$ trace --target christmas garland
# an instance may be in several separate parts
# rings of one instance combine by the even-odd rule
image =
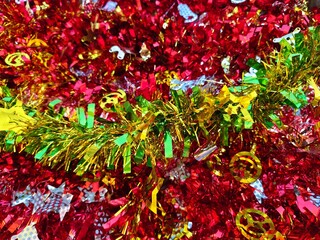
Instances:
[[[99,193],[99,199],[93,196],[90,188],[80,188],[82,198],[89,203],[106,201],[105,193],[112,188],[113,200],[108,199],[108,206],[102,205],[97,214],[99,224],[97,236],[105,232],[114,237],[126,236],[131,238],[139,236],[176,239],[206,236],[206,232],[199,223],[187,219],[197,219],[197,210],[190,206],[202,206],[203,197],[185,198],[185,203],[177,196],[179,191],[201,192],[204,196],[216,191],[215,187],[207,186],[205,190],[195,179],[208,178],[198,165],[203,164],[211,171],[210,179],[232,176],[232,184],[241,187],[250,185],[255,190],[254,195],[260,204],[265,197],[260,179],[269,170],[264,168],[272,163],[262,160],[263,144],[285,148],[296,153],[318,154],[318,141],[314,136],[319,134],[318,103],[320,96],[319,87],[319,55],[320,27],[311,27],[303,32],[298,27],[291,33],[273,40],[279,47],[267,56],[248,60],[249,71],[239,78],[230,79],[230,57],[223,58],[221,63],[227,82],[220,81],[219,73],[193,76],[196,80],[189,81],[186,69],[176,72],[171,68],[162,68],[151,74],[156,77],[145,86],[145,81],[139,81],[141,93],[136,96],[123,87],[111,86],[108,92],[102,95],[97,89],[89,89],[100,94],[88,97],[86,89],[84,99],[75,107],[74,100],[64,98],[46,99],[46,91],[53,86],[32,76],[24,68],[31,60],[39,62],[39,69],[34,65],[32,71],[36,73],[50,69],[49,62],[60,69],[56,79],[49,75],[50,81],[56,81],[57,86],[62,86],[66,80],[74,81],[73,77],[64,73],[66,62],[55,64],[60,60],[51,58],[49,51],[39,51],[48,47],[50,43],[35,37],[28,40],[27,47],[37,49],[36,53],[26,51],[2,52],[6,66],[2,65],[4,79],[15,76],[14,81],[20,88],[12,87],[10,81],[1,81],[0,95],[1,99],[0,121],[1,152],[25,153],[43,165],[68,172],[74,172],[83,179],[92,182],[100,181],[109,189],[95,187],[94,193]],[[221,213],[233,217],[240,234],[249,239],[271,238],[283,239],[286,232],[278,227],[265,212],[249,206],[240,208],[238,213]],[[60,214],[61,222],[69,210],[72,194],[64,194],[65,184],[60,182],[60,187],[47,186],[50,194],[34,194],[29,188],[16,194],[16,200],[12,201],[12,207],[21,203],[34,205],[33,214],[53,211]],[[98,24],[96,19],[87,34],[81,41],[87,44],[89,50],[80,48],[79,60],[94,61],[106,52],[91,49],[95,30],[101,27],[102,21]],[[304,139],[304,134],[291,132],[294,124],[289,120],[297,117],[303,119],[305,112],[314,114],[313,122],[308,122],[314,133]],[[179,11],[186,21],[192,21],[191,17],[198,18],[187,5],[179,4]],[[124,49],[115,45],[110,48],[111,53],[116,53],[119,60],[123,59],[125,54],[134,54],[132,49]],[[141,64],[151,58],[147,40],[140,49]],[[71,25],[77,23],[78,15],[66,23],[68,30],[60,36],[73,35]],[[114,15],[134,22],[136,17],[133,13],[129,19],[118,7]],[[303,196],[316,202],[314,187],[307,193],[300,190]],[[176,216],[177,221],[170,219],[174,214],[170,209],[171,204],[178,207],[180,216]],[[150,219],[157,219],[157,226],[154,232],[149,231]],[[169,181],[180,184],[177,189],[163,188]],[[29,6],[29,10],[37,7],[38,12],[45,11],[49,7],[42,5]],[[194,172],[187,173],[185,169],[188,164],[196,166]],[[32,223],[21,232],[36,232]],[[78,232],[78,238],[84,237],[89,228],[84,228]],[[156,80],[163,94],[157,92],[151,82]],[[84,71],[69,69],[79,79]],[[233,18],[241,9],[236,8],[228,13]],[[211,219],[219,219],[213,209],[209,210]],[[101,72],[93,70],[95,79],[101,79]],[[311,166],[314,162],[312,156],[304,160]],[[43,14],[39,14],[39,23],[46,18]],[[8,214],[3,224],[12,221]],[[61,209],[53,207],[55,202],[59,202]],[[216,230],[214,237],[224,237]],[[37,222],[36,216],[32,215],[31,222]],[[33,82],[23,83],[23,77]],[[283,138],[289,141],[289,145],[283,144]],[[126,197],[120,197],[122,192],[127,192]],[[91,14],[96,10],[89,7]],[[74,88],[81,89],[80,83]],[[68,238],[75,234],[70,231]],[[78,8],[68,10],[78,12]],[[170,19],[162,24],[170,24]],[[17,220],[13,225],[21,225]],[[51,35],[50,41],[57,38]],[[108,77],[115,73],[107,72]],[[206,226],[214,223],[201,223]],[[221,157],[226,151],[228,156]],[[242,146],[234,150],[235,145]],[[274,162],[279,162],[274,155]],[[17,229],[10,228],[12,233]],[[191,62],[190,58],[183,61]],[[11,26],[11,32],[16,30]],[[53,92],[59,91],[53,87]],[[78,229],[75,225],[71,229]]]
[[[291,35],[291,42],[283,38],[280,51],[274,51],[271,57],[261,62],[252,59],[248,62],[251,72],[244,74],[241,85],[228,87],[224,84],[219,91],[214,79],[204,79],[203,86],[189,87],[189,94],[181,90],[171,90],[172,99],[166,102],[161,100],[149,101],[142,97],[138,97],[135,103],[126,102],[126,95],[122,90],[106,95],[100,103],[101,107],[116,114],[115,120],[110,122],[94,115],[95,103],[88,104],[87,114],[85,108],[77,108],[77,121],[64,117],[65,109],[60,109],[60,113],[54,112],[54,106],[59,100],[49,103],[50,109],[44,113],[38,112],[21,106],[21,102],[11,95],[9,90],[6,86],[2,86],[2,105],[8,108],[1,108],[3,121],[0,126],[1,130],[6,130],[2,148],[7,150],[16,149],[32,154],[45,165],[74,171],[79,175],[83,175],[87,171],[95,173],[104,169],[119,167],[118,162],[122,159],[124,173],[131,173],[132,159],[138,164],[143,163],[154,167],[159,160],[163,163],[178,156],[189,157],[190,145],[200,145],[200,139],[205,138],[208,143],[225,146],[229,144],[228,132],[240,132],[244,129],[255,129],[262,126],[270,129],[275,123],[277,127],[283,127],[281,121],[285,106],[290,106],[299,110],[307,105],[312,91],[315,95],[312,104],[316,105],[319,99],[318,83],[313,79],[318,79],[318,73],[315,69],[319,62],[319,28],[314,28],[305,36],[301,33]],[[180,82],[174,88],[182,88],[186,82]],[[182,145],[183,152],[173,151]],[[193,82],[193,85],[199,84],[199,80]]]

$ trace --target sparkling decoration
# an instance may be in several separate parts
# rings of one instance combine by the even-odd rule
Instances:
[[[251,183],[250,186],[254,188],[255,188],[254,193],[255,196],[257,200],[260,204],[262,203],[262,199],[266,199],[268,197],[264,194],[264,190],[261,182],[260,179],[255,180],[257,181]]]
[[[189,89],[191,89],[196,86],[203,86],[207,81],[207,79],[205,75],[204,75],[195,80],[185,81],[181,81],[177,79],[172,79],[170,82],[170,88],[174,90],[180,90],[180,89],[185,92]]]
[[[247,239],[258,240],[262,238],[267,239],[272,239],[275,235],[276,231],[275,230],[274,224],[270,218],[264,213],[259,210],[253,209],[244,209],[237,214],[236,219],[236,224],[239,230],[241,231],[242,235],[246,237]]]
[[[198,15],[191,11],[191,10],[187,4],[185,4],[179,3],[178,6],[178,10],[180,15],[184,18],[185,18],[185,23],[188,23],[196,21],[198,17]]]
[[[101,239],[105,236],[105,231],[103,227],[103,225],[107,223],[109,219],[109,217],[107,213],[105,212],[103,207],[101,207],[98,212],[94,221],[95,231],[95,238],[96,240]]]
[[[171,180],[174,180],[184,182],[189,176],[190,178],[190,173],[186,172],[186,168],[184,164],[180,163],[177,167],[173,169],[167,174]]]
[[[117,2],[112,1],[108,1],[103,8],[100,9],[110,12],[113,12],[116,8],[118,4]]]
[[[11,239],[12,240],[39,240],[37,231],[35,227],[34,226],[35,223],[32,223],[26,227],[17,235],[12,236]]]
[[[32,193],[30,189],[30,188],[29,184],[24,191],[15,193],[14,199],[11,204],[13,205],[11,206],[15,206],[19,204],[23,203],[27,206],[29,206],[29,205],[32,200]]]
[[[229,165],[231,173],[235,179],[243,183],[252,183],[256,181],[260,176],[262,171],[262,166],[260,161],[256,156],[249,152],[240,152],[235,155],[232,158]]]
[[[30,203],[34,205],[33,206],[32,214],[45,212],[47,213],[51,212],[55,212],[60,214],[60,221],[62,221],[65,215],[70,209],[70,203],[73,197],[73,195],[69,193],[68,194],[64,194],[65,183],[63,183],[57,188],[50,185],[47,186],[51,193],[46,194],[42,194],[39,188],[36,192],[30,190],[29,184],[26,189],[22,192],[17,192],[14,198],[15,198],[12,202],[12,206],[15,206],[19,204],[23,203],[28,207]]]
[[[295,46],[295,39],[294,35],[300,32],[301,29],[299,27],[297,28],[291,33],[285,35],[279,38],[274,38],[273,41],[274,43],[278,43],[283,40],[287,41],[291,46]]]
[[[231,3],[236,4],[244,3],[246,0],[231,0]]]
[[[10,66],[18,67],[19,66],[23,66],[27,60],[30,60],[30,56],[26,53],[12,53],[14,54],[9,54],[5,59],[5,63]]]
[[[320,95],[318,67],[320,63],[320,11],[313,1],[287,0],[283,1],[267,0],[228,0],[170,1],[130,0],[126,1],[92,0],[71,1],[67,0],[17,1],[4,1],[0,6],[0,239],[76,240],[81,239],[109,240],[117,239],[320,239],[320,193],[319,189],[320,179]]]
[[[83,193],[82,201],[85,202],[91,203],[95,201],[95,192],[90,191],[92,190],[92,187],[90,187],[87,189],[83,189],[79,187],[79,191],[80,189]]]
[[[231,60],[230,56],[228,56],[222,60],[221,65],[223,69],[223,71],[227,74],[229,74],[230,64],[230,60]]]
[[[124,51],[119,48],[121,47],[116,46],[112,46],[109,51],[111,53],[115,52],[117,53],[117,57],[119,60],[123,60],[125,56],[125,52]]]
[[[144,61],[149,60],[147,59],[151,58],[150,51],[147,47],[145,43],[143,43],[141,47],[141,50],[139,51],[140,55]]]

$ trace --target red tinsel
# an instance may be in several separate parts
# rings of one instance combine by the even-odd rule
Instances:
[[[47,9],[42,1],[30,1],[29,13],[24,2],[20,4],[4,2],[0,7],[0,78],[18,91],[23,85],[25,101],[43,99],[40,108],[59,97],[64,105],[72,108],[92,102],[98,102],[105,92],[124,89],[131,97],[141,95],[148,99],[169,98],[169,86],[155,77],[168,70],[176,72],[180,79],[193,80],[202,75],[213,76],[230,84],[237,84],[243,71],[247,70],[246,61],[250,58],[267,55],[274,47],[273,38],[283,36],[297,27],[304,30],[312,24],[312,18],[303,11],[298,1],[251,0],[237,5],[223,0],[184,1],[200,19],[192,23],[184,23],[185,19],[179,15],[176,1],[139,1],[134,0],[118,2],[119,8],[110,12],[103,9],[108,1],[100,1],[82,8],[74,1],[61,1],[46,0]],[[45,168],[34,162],[31,157],[20,154],[0,154],[0,239],[7,239],[20,232],[32,221],[37,222],[35,226],[40,239],[111,239],[122,238],[160,239],[181,236],[181,231],[187,223],[193,239],[241,239],[242,235],[235,225],[235,217],[242,208],[254,208],[262,210],[273,220],[277,230],[289,239],[320,239],[319,217],[320,211],[310,200],[313,195],[320,195],[319,137],[311,109],[306,109],[298,116],[289,111],[282,121],[290,127],[284,131],[275,129],[268,139],[254,139],[256,145],[256,154],[261,160],[263,172],[261,180],[267,198],[258,203],[252,186],[238,182],[230,173],[229,162],[233,155],[240,151],[250,151],[249,144],[253,140],[249,133],[244,133],[245,139],[239,142],[236,134],[231,134],[231,145],[219,155],[220,164],[214,154],[204,161],[197,161],[193,158],[173,166],[157,166],[157,176],[165,179],[158,194],[158,201],[163,208],[156,215],[150,211],[145,200],[151,198],[151,190],[155,188],[156,183],[151,183],[143,189],[139,187],[150,174],[151,169],[145,166],[139,166],[130,177],[123,178],[121,169],[111,171],[108,180],[115,183],[109,185],[104,199],[99,194],[106,185],[98,176],[85,176],[81,179],[73,174]],[[59,186],[66,182],[65,192],[73,195],[69,210],[61,222],[58,214],[52,212],[32,215],[32,206],[18,205],[12,207],[13,193],[24,191],[29,184],[33,192],[38,190],[43,194],[48,193],[48,185]],[[17,51],[26,53],[33,58],[18,68],[5,65],[4,60],[6,55]],[[125,52],[124,60],[117,59],[117,54],[109,51],[112,46],[117,46]],[[231,60],[229,73],[225,73],[220,62],[229,55]],[[150,59],[144,60],[140,52],[143,43],[150,52]],[[31,39],[42,39],[48,45],[28,46]],[[120,233],[127,222],[129,235]],[[85,193],[93,193],[93,200],[85,199]],[[140,212],[140,219],[135,219],[135,212]],[[313,17],[318,22],[320,18],[317,12]],[[127,203],[126,209],[116,214]]]

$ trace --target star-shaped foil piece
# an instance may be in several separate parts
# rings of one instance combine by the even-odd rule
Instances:
[[[57,188],[56,188],[50,185],[47,186],[49,190],[52,194],[61,195],[63,194],[65,186],[65,182],[64,182]]]
[[[64,194],[65,183],[63,183],[58,187],[56,188],[48,184],[48,188],[51,193],[49,197],[46,202],[45,206],[43,207],[43,211],[48,213],[51,212],[59,213],[60,217],[60,221],[62,221],[65,215],[70,209],[70,203],[73,197],[73,195],[68,193],[69,194]]]
[[[18,192],[14,193],[13,198],[12,203],[11,201],[12,206],[15,206],[19,204],[23,203],[27,206],[29,206],[30,202],[31,204],[33,199],[33,194],[30,188],[30,185],[28,185],[24,191],[20,192]]]
[[[116,8],[118,4],[117,2],[112,1],[108,1],[103,8],[100,9],[108,12],[113,12]]]
[[[33,199],[32,203],[34,204],[32,214],[36,213],[36,212],[40,213],[44,211],[44,207],[48,198],[48,196],[51,194],[42,194],[40,190],[36,190],[38,191],[33,195]]]
[[[82,202],[92,203],[95,202],[95,195],[96,193],[92,191],[92,186],[88,187],[90,188],[86,188],[78,187],[78,188],[82,193],[83,191],[83,195],[81,199]]]
[[[53,211],[57,213],[59,212],[59,208],[61,207],[62,201],[62,195],[52,194],[51,194],[46,202],[46,203],[44,207],[44,212],[50,213],[49,212]]]
[[[231,3],[236,4],[244,3],[246,0],[231,0]]]
[[[11,240],[17,240],[15,239],[22,240],[39,240],[38,235],[37,229],[35,227],[35,222],[31,222],[30,225],[26,226],[20,233],[11,237]]]
[[[70,204],[73,197],[73,195],[69,193],[65,194],[63,194],[62,197],[62,203],[60,209],[59,208],[60,221],[62,221],[66,213],[69,212],[70,208]]]

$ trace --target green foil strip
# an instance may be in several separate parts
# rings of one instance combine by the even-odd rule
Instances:
[[[86,119],[85,112],[83,108],[77,108],[78,123],[83,126],[86,126]]]
[[[123,173],[127,174],[130,173],[131,173],[131,146],[129,145],[128,144],[125,148],[125,149],[123,153]]]
[[[184,147],[182,156],[185,157],[189,157],[190,152],[190,148],[191,144],[190,138],[185,138],[184,141]]]
[[[153,105],[150,102],[141,96],[138,96],[136,99],[138,104],[141,108],[142,114],[143,115],[147,114],[149,112],[149,108]]]
[[[13,98],[11,97],[4,97],[2,100],[6,102],[11,102]]]
[[[54,157],[58,152],[59,154],[59,152],[62,148],[62,146],[57,146],[59,147],[56,147],[50,151],[48,155],[50,157]]]
[[[228,139],[229,141],[229,137],[228,130],[229,132],[228,125],[228,124],[224,122],[222,122],[221,125],[221,129],[220,138],[222,146],[228,146],[229,142]]]
[[[89,162],[86,162],[84,158],[82,158],[77,165],[77,166],[74,171],[77,174],[75,175],[82,176],[84,174],[87,169],[89,165]]]
[[[5,141],[7,151],[8,150],[12,149],[12,147],[15,143],[15,133],[12,131],[10,131],[7,135]]]
[[[142,162],[144,158],[145,152],[144,146],[144,142],[141,142],[137,150],[136,151],[135,157],[134,159],[137,164],[143,163]]]
[[[260,83],[258,79],[256,78],[258,77],[245,76],[243,79],[243,83],[248,84],[257,84],[259,85]]]
[[[128,133],[122,135],[121,136],[114,140],[114,143],[120,147],[122,145],[126,143],[129,135]]]
[[[173,150],[172,137],[169,131],[166,131],[165,133],[164,140],[165,154],[165,158],[172,158],[173,156]]]
[[[304,92],[300,89],[295,92],[295,93],[287,91],[288,90],[283,90],[280,92],[288,101],[292,103],[295,108],[299,109],[304,106],[303,105],[307,104],[307,99]]]
[[[183,94],[182,90],[174,91],[176,90],[171,90],[171,93],[176,106],[177,106],[177,107],[180,113],[181,111],[181,106],[179,98],[179,94],[181,96]]]
[[[247,129],[252,129],[253,127],[253,122],[249,121],[244,121],[244,128]]]
[[[94,118],[95,108],[95,104],[93,103],[89,103],[87,109],[88,107],[87,112],[88,110],[87,124],[87,128],[90,129],[94,127]]]
[[[236,129],[236,132],[240,132],[242,130],[243,124],[244,126],[243,120],[242,118],[238,116],[233,123]]]
[[[54,100],[49,103],[49,107],[52,108],[54,108],[54,106],[62,102],[62,100],[58,99],[56,99]]]
[[[1,88],[0,93],[2,89],[3,94],[7,97],[12,97],[12,95],[10,89],[6,86],[1,86]]]
[[[108,158],[108,167],[106,167],[110,170],[113,170],[114,168],[114,162],[116,155],[117,152],[119,148],[120,147],[116,146],[111,150],[111,153]]]
[[[91,145],[89,148],[88,148],[86,153],[84,157],[85,162],[86,161],[90,161],[93,158],[96,153],[97,152],[99,151],[101,147],[96,144]]]
[[[279,126],[279,128],[283,126],[283,124],[279,117],[275,114],[270,114],[269,116],[277,126],[278,128]]]
[[[135,114],[130,103],[129,102],[125,102],[123,105],[125,110],[127,114],[126,113],[126,118],[130,120],[135,121],[138,119],[137,115]]]
[[[152,162],[150,157],[147,157],[147,164],[146,165],[151,168],[153,167]]]
[[[33,157],[37,160],[40,160],[44,157],[46,153],[49,148],[50,145],[48,145],[46,146],[36,153],[35,157]]]

